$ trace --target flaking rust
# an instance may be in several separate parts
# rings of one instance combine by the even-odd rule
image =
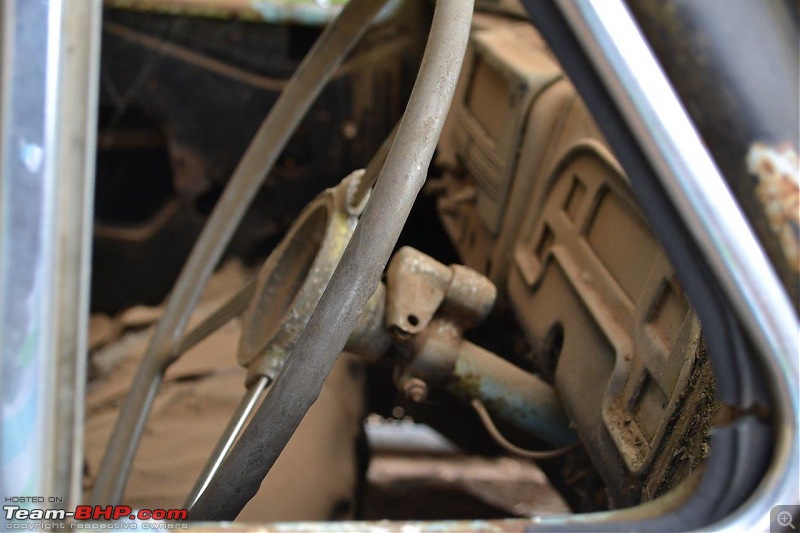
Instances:
[[[763,206],[771,229],[777,235],[786,259],[795,272],[800,272],[800,171],[798,153],[789,143],[776,146],[770,146],[764,143],[758,142],[752,145],[747,155],[747,163],[749,172],[757,177],[756,195]]]

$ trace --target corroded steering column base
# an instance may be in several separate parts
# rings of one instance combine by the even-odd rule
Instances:
[[[403,354],[404,360],[396,375],[397,387],[415,401],[425,400],[428,385],[439,386],[466,402],[478,400],[494,415],[525,432],[557,446],[574,443],[577,438],[561,408],[554,389],[539,378],[517,367],[498,356],[464,339],[464,332],[480,324],[490,312],[496,297],[496,288],[487,278],[472,269],[459,265],[446,266],[412,248],[404,247],[395,254],[386,269],[386,288],[380,287],[362,314],[359,326],[350,337],[347,349],[373,360],[385,353],[391,343]],[[376,326],[376,313],[383,317],[383,327]]]
[[[242,332],[237,354],[237,361],[248,370],[247,385],[262,377],[274,381],[293,349],[325,290],[357,224],[360,213],[346,207],[364,171],[358,170],[349,175],[336,187],[323,191],[302,211],[276,249],[272,252],[259,273],[254,294],[242,318]]]

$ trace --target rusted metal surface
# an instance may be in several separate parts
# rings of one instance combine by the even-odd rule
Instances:
[[[473,327],[485,319],[492,307],[496,297],[496,288],[488,279],[471,269],[458,265],[446,266],[414,249],[405,246],[396,253],[388,265],[386,273],[387,285],[386,327],[402,341],[425,329],[439,310],[453,316],[461,329]]]
[[[786,259],[791,268],[800,273],[800,163],[797,152],[789,143],[777,146],[770,146],[764,143],[754,143],[747,154],[748,171],[757,178],[758,182],[755,189],[756,195],[762,204],[771,229],[777,236]]]
[[[404,247],[394,255],[386,270],[387,294],[386,327],[397,339],[406,339],[426,328],[435,313],[442,303],[453,275],[448,267],[413,249]]]
[[[471,269],[458,265],[446,266],[412,248],[404,247],[393,257],[387,269],[386,326],[406,360],[396,374],[397,385],[412,401],[421,402],[427,397],[427,384],[440,386],[467,402],[478,399],[494,414],[521,430],[557,445],[572,443],[576,439],[561,409],[553,389],[538,378],[464,339],[464,332],[480,323],[490,311],[495,299],[496,289],[488,279]]]
[[[576,439],[553,388],[535,376],[515,366],[496,355],[470,342],[463,339],[463,330],[453,325],[452,318],[436,317],[426,329],[401,348],[408,359],[407,365],[404,371],[406,383],[415,378],[443,388],[458,398],[468,403],[474,399],[480,400],[493,415],[523,432],[559,446],[574,443]]]
[[[797,120],[800,97],[800,64],[797,59],[798,25],[798,6],[796,2],[757,2],[743,4],[733,11],[725,0],[662,2],[628,0],[626,3],[697,130],[782,280],[795,308],[795,313],[800,313],[800,270],[786,251],[783,232],[773,230],[774,211],[761,200],[758,190],[761,181],[753,179],[748,156],[755,144],[762,143],[772,147],[788,145],[796,152],[800,149],[800,131]]]
[[[420,353],[424,344],[429,342],[427,350],[438,355],[430,358],[414,358],[415,364],[428,380],[434,377],[448,378],[452,374],[464,330],[473,327],[482,321],[492,308],[496,295],[496,288],[488,279],[473,270],[457,265],[445,266],[432,258],[410,247],[404,247],[395,254],[386,269],[387,297],[385,325],[398,344],[416,354]]]

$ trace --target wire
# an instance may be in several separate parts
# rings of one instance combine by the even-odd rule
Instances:
[[[578,442],[564,447],[551,450],[527,450],[513,444],[502,435],[492,420],[486,408],[480,400],[475,399],[470,403],[479,416],[488,433],[503,449],[514,455],[528,459],[539,460],[544,460],[556,458],[562,456],[578,447],[581,444]]]

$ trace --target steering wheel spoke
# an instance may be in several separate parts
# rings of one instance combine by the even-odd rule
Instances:
[[[91,495],[91,503],[104,505],[120,503],[140,438],[154,399],[166,369],[173,361],[189,317],[203,289],[253,198],[301,121],[325,85],[387,0],[352,0],[325,30],[297,69],[252,140],[201,233],[166,303],[164,311],[115,425]]]
[[[321,193],[302,213],[268,259],[255,282],[247,286],[197,328],[182,337],[190,312],[257,190],[313,100],[386,1],[350,0],[336,20],[324,31],[290,81],[256,135],[212,213],[167,302],[165,310],[118,419],[92,495],[94,504],[110,504],[119,502],[141,433],[165,369],[184,351],[247,307],[242,316],[242,333],[236,359],[248,369],[248,391],[190,497],[193,502],[189,519],[233,519],[251,498],[322,389],[322,385],[376,287],[425,177],[458,80],[471,22],[473,0],[439,0],[418,77],[402,120],[367,168],[349,175],[339,186]],[[268,383],[270,391],[239,439],[242,425]]]

